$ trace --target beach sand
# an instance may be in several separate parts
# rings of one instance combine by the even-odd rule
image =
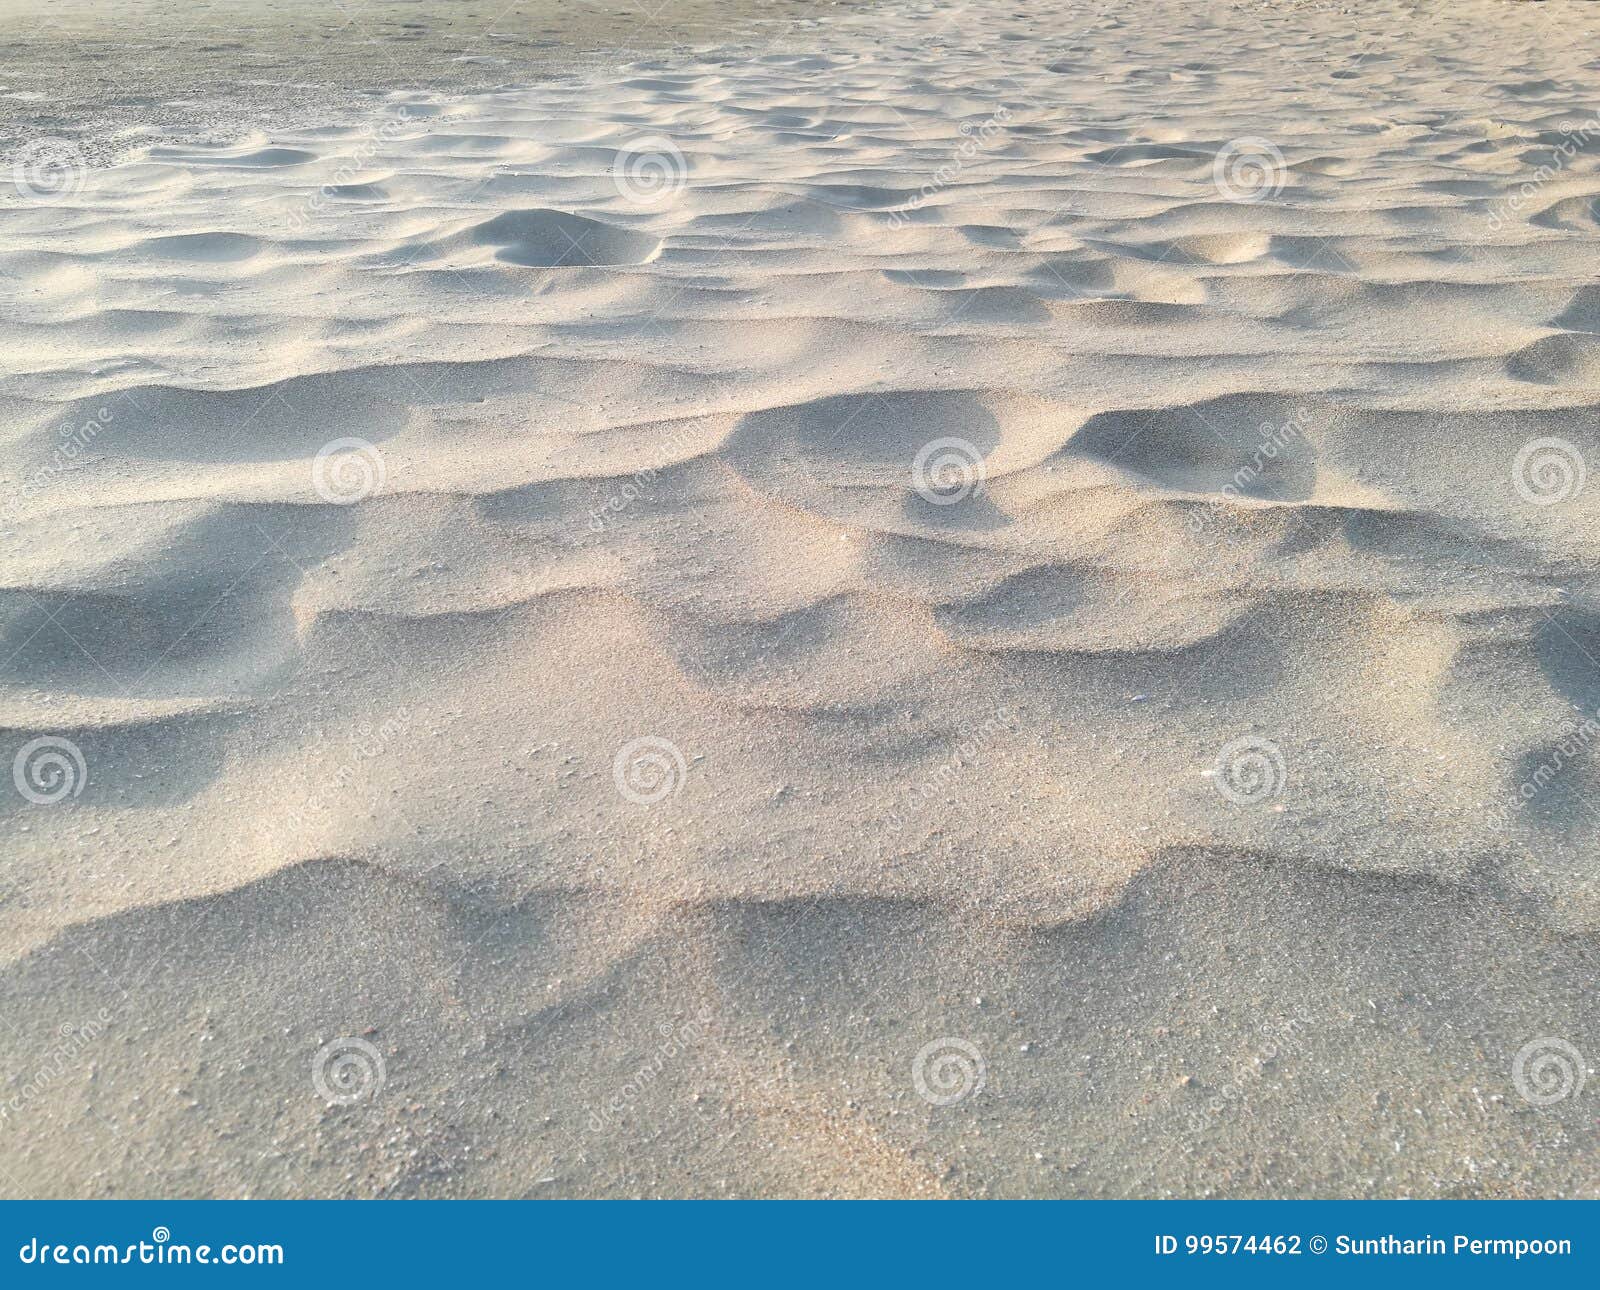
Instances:
[[[582,67],[614,68],[625,54],[716,45],[767,53],[866,0],[511,0],[193,0],[119,0],[111,17],[103,0],[0,0],[0,120],[10,141],[68,136],[97,166],[136,157],[152,137],[205,131],[224,142],[248,128],[315,128],[395,91],[472,92],[569,76]]]
[[[460,11],[374,5],[370,40],[248,39],[251,114],[225,98],[232,50],[181,42],[114,86],[42,84],[37,41],[4,74],[11,188],[0,194],[0,755],[0,1194],[11,1196],[1598,1196],[1600,577],[1600,5],[984,3],[695,8],[637,38],[581,8],[528,6],[509,41],[461,37]]]

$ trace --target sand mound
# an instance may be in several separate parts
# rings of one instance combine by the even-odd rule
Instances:
[[[638,264],[652,257],[659,248],[660,241],[595,220],[555,210],[523,210],[506,212],[472,229],[467,236],[472,243],[495,248],[496,258],[514,264],[530,266]]]
[[[8,1194],[1595,1195],[1592,1093],[1537,1105],[1518,1091],[1518,1051],[1553,1038],[1595,1056],[1600,666],[1600,300],[1594,279],[1600,129],[1581,147],[1600,8],[1466,4],[1417,22],[1409,5],[1142,8],[1136,22],[1081,4],[942,4],[827,12],[780,47],[710,46],[476,95],[398,90],[348,114],[231,141],[185,136],[7,203],[0,242],[6,370],[0,424],[0,739],[17,791],[1,794],[0,992]],[[317,1085],[342,1043],[369,1076],[351,1100]]]

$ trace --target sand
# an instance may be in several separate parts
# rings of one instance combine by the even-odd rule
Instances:
[[[9,141],[69,137],[96,166],[137,158],[152,139],[182,131],[224,142],[248,129],[308,129],[347,117],[396,90],[451,93],[523,86],[588,67],[613,67],[630,52],[690,49],[713,41],[726,52],[741,48],[767,53],[867,0],[457,0],[120,0],[109,14],[103,0],[0,0],[0,121]]]
[[[364,74],[294,99],[297,125],[217,133],[210,109],[113,139],[102,100],[78,102],[81,133],[12,129],[21,187],[0,198],[0,746],[14,779],[0,799],[0,1193],[13,1196],[1597,1196],[1600,704],[1600,286],[1600,5],[1007,3],[831,7],[795,21],[494,72],[501,89]]]

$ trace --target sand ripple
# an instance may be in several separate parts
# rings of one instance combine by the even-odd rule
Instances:
[[[1228,981],[1249,975],[1214,949],[1254,890],[1284,956],[1326,889],[1352,956],[1363,899],[1398,927],[1408,891],[1458,915],[1527,982],[1555,936],[1590,948],[1600,919],[1595,753],[1571,742],[1600,704],[1600,299],[1593,285],[1600,179],[1592,10],[1553,5],[1440,10],[1420,37],[1402,7],[1153,9],[1135,23],[1084,5],[924,5],[843,17],[815,33],[813,53],[725,59],[712,50],[455,101],[395,92],[366,120],[245,143],[171,142],[52,201],[10,200],[0,214],[5,512],[0,517],[0,748],[58,735],[82,751],[89,784],[59,807],[0,794],[8,854],[0,936],[12,981],[56,1008],[99,1006],[95,982],[50,988],[46,966],[160,941],[190,975],[140,977],[151,1006],[208,1016],[251,963],[268,973],[260,1014],[274,1026],[346,1025],[327,996],[295,1013],[291,968],[353,939],[376,1015],[461,1013],[421,1044],[437,1073],[446,1041],[517,1068],[515,1104],[565,1107],[550,1043],[581,1046],[612,1003],[643,1026],[647,947],[711,984],[737,1137],[790,1142],[745,1188],[909,1193],[1052,1190],[1360,1189],[1361,1162],[1312,1146],[1295,1183],[1263,1181],[1235,1154],[1170,1161],[1136,1132],[1108,1131],[1033,1184],[1004,1172],[1035,1149],[1019,1137],[957,1177],[930,1167],[891,1120],[851,1117],[828,1098],[850,1061],[845,1040],[784,1093],[760,1082],[832,1019],[913,1006],[910,944],[1002,927],[1012,990],[1036,1003],[1062,971],[1153,1024],[1178,981],[1094,928],[1108,908],[1141,946],[1169,934]],[[368,1161],[384,1188],[317,1175],[310,1191],[517,1188],[468,1150],[480,1130],[436,1115],[391,1127],[443,1172]],[[887,935],[901,948],[764,1014],[786,939],[840,962]],[[698,1138],[690,1161],[562,1176],[565,1191],[710,1190]],[[1445,1134],[1369,1187],[1403,1190],[1443,1170],[1462,1188],[1516,1191],[1529,1177],[1460,1178],[1461,1142]],[[1260,802],[1219,792],[1218,753],[1242,738],[1271,743],[1282,778]],[[618,751],[644,738],[666,742],[675,782],[645,805],[619,791]],[[1361,987],[1310,1003],[1323,1021],[1370,989],[1414,990],[1413,963],[1345,964]],[[1397,1043],[1418,1088],[1477,1084],[1464,1036],[1444,1067]],[[519,1122],[524,1179],[586,1132]],[[1402,933],[1462,992],[1446,924]],[[1515,1008],[1461,1005],[1467,1033],[1512,1042]],[[1052,1030],[1073,1063],[1094,1026],[1053,1010]],[[94,1189],[71,1168],[18,1165],[49,1190]],[[218,918],[249,928],[243,965],[227,966]],[[1465,1132],[1479,1153],[1518,1135],[1500,1122]],[[222,1176],[173,1173],[162,1187],[208,1189]],[[1095,1115],[1118,1099],[1085,1074]],[[1142,1078],[1124,1046],[1113,1079]]]

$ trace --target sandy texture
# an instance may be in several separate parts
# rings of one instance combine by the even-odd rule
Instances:
[[[68,1195],[1596,1195],[1599,730],[1600,465],[1600,5],[1471,3],[1414,7],[929,4],[833,14],[795,49],[677,52],[490,95],[397,90],[367,111],[296,131],[148,145],[137,163],[79,173],[71,149],[39,154],[1,211],[0,742],[18,790],[0,797],[0,1189]]]
[[[70,138],[97,166],[134,157],[154,140],[180,130],[226,141],[247,129],[306,128],[361,109],[363,102],[398,91],[444,93],[521,86],[588,67],[615,66],[619,53],[716,46],[764,53],[815,30],[834,14],[858,7],[866,0],[432,0],[118,0],[111,9],[104,0],[0,0],[0,147],[37,138]]]

